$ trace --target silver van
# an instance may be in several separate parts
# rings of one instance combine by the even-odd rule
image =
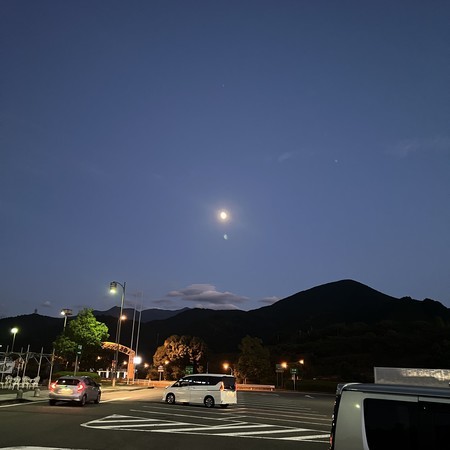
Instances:
[[[210,409],[216,405],[225,408],[231,404],[237,404],[237,399],[236,384],[234,376],[221,374],[198,374],[194,375],[187,375],[171,385],[165,388],[164,394],[162,400],[170,404],[180,403],[189,404],[203,404]]]
[[[334,409],[330,439],[330,450],[385,450],[390,449],[403,450],[431,450],[450,449],[450,389],[403,385],[365,384],[350,383],[338,386]]]

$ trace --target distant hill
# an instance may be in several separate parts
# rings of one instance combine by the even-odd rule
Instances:
[[[141,317],[141,323],[144,323],[156,320],[164,320],[174,316],[182,312],[189,310],[189,308],[185,308],[178,310],[165,310],[155,308],[142,310]],[[101,316],[110,316],[116,318],[118,318],[120,314],[120,307],[115,306],[106,311],[93,310],[93,313],[96,317]],[[132,308],[124,308],[123,313],[128,319],[132,319],[134,316],[137,321],[139,318],[139,311]]]
[[[236,354],[242,338],[248,335],[261,338],[265,346],[270,348],[275,361],[281,357],[294,360],[301,355],[307,358],[310,370],[320,374],[338,373],[342,375],[351,370],[368,373],[374,365],[400,365],[414,367],[438,366],[450,368],[450,310],[437,301],[427,299],[420,301],[406,297],[401,299],[389,296],[356,281],[350,280],[340,280],[296,293],[271,305],[250,311],[227,310],[191,309],[168,311],[154,309],[143,311],[140,329],[139,352],[150,362],[157,347],[172,334],[197,336],[203,339],[214,354]],[[33,351],[39,351],[42,345],[50,353],[52,342],[62,330],[63,320],[33,314],[0,320],[0,342],[4,347],[11,339],[9,328],[16,325],[22,329],[16,338],[16,350],[30,344]],[[119,308],[115,307],[107,311],[95,311],[96,318],[108,326],[111,336],[110,340],[114,340]],[[121,342],[129,346],[132,333],[133,321],[128,319],[122,325]],[[131,320],[134,309],[127,309],[126,314]]]

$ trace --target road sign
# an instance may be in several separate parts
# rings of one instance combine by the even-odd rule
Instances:
[[[193,374],[193,366],[189,365],[190,366],[186,366],[185,369],[185,373],[186,375]]]
[[[298,373],[298,369],[296,368],[291,368],[290,370],[291,374],[296,374]]]
[[[158,372],[164,372],[164,368],[161,364],[159,367],[158,365]]]

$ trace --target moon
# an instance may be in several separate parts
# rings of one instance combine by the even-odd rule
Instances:
[[[223,210],[222,209],[219,213],[219,219],[222,221],[227,221],[229,219],[229,215],[227,211]]]

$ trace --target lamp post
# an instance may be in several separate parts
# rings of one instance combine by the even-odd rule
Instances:
[[[118,319],[116,331],[116,338],[115,355],[113,363],[112,380],[112,386],[115,387],[117,374],[117,369],[119,348],[121,327],[121,322],[122,318],[124,301],[126,288],[126,281],[122,284],[116,281],[112,281],[110,284],[110,292],[114,294],[117,290],[117,286],[120,286],[122,289],[121,303],[120,312]]]
[[[64,316],[64,323],[63,330],[65,330],[67,322],[67,317],[73,315],[73,313],[72,309],[71,309],[66,308],[61,310],[60,314]]]
[[[11,332],[13,335],[12,343],[11,348],[11,353],[13,353],[15,340],[16,336],[16,335],[19,330],[17,327],[15,327],[11,329]]]

